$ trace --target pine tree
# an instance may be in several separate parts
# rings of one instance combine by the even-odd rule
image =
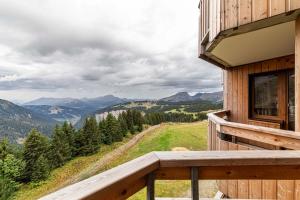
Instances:
[[[11,154],[9,154],[2,160],[0,160],[0,176],[7,178],[8,178],[14,181],[18,181],[21,177],[24,171],[25,163],[23,160],[15,158],[15,156]]]
[[[29,134],[24,144],[24,151],[25,169],[24,173],[26,180],[30,180],[29,181],[33,179],[33,173],[36,173],[37,163],[41,156],[42,156],[44,159],[47,154],[49,144],[47,138],[39,132],[37,130],[33,129]],[[46,159],[42,161],[48,164]],[[49,174],[45,174],[45,176],[47,175]]]
[[[85,123],[81,132],[79,136],[82,141],[81,140],[81,145],[79,148],[79,154],[83,155],[87,155],[95,152],[99,149],[101,141],[100,134],[99,136],[98,126],[95,118],[93,117],[91,118],[87,118],[85,121]]]
[[[75,153],[74,151],[75,156],[82,155],[82,153],[81,149],[85,144],[83,133],[83,131],[84,130],[80,129],[75,132],[74,141],[74,145],[75,151],[74,149]]]
[[[131,134],[134,134],[135,130],[134,130],[133,115],[131,110],[127,110],[126,115],[126,119],[128,130],[129,130]]]
[[[64,133],[67,139],[71,152],[71,154],[72,158],[75,154],[75,130],[71,123],[65,122],[64,123],[62,127],[62,130]]]
[[[57,125],[54,130],[54,131],[50,145],[50,147],[48,157],[51,168],[54,168],[62,166],[65,162],[71,159],[72,153],[72,148],[70,147],[68,138],[66,134],[61,127]]]
[[[7,138],[5,138],[1,140],[0,143],[0,160],[2,160],[6,157],[9,152],[9,143]]]
[[[127,134],[128,130],[126,120],[124,116],[125,113],[123,111],[123,113],[119,115],[118,120],[118,121],[120,125],[120,130],[124,138]]]
[[[137,131],[140,132],[143,130],[143,121],[144,123],[143,117],[140,111],[136,111],[135,109],[134,114],[134,124],[137,128]]]
[[[108,118],[104,119],[100,122],[99,126],[103,135],[103,143],[109,145],[113,143],[113,136],[111,132],[109,126],[108,128],[107,119]]]
[[[90,128],[89,130],[91,134],[92,138],[92,144],[95,149],[94,152],[98,150],[100,146],[101,141],[99,129],[98,131],[98,125],[95,117],[91,117],[93,118],[90,118],[89,123],[90,121]]]
[[[106,125],[105,121],[106,122],[105,120],[101,120],[99,123],[98,127],[98,131],[100,136],[99,135],[101,143],[102,144],[106,144],[106,137],[105,139],[106,133],[105,135],[106,130],[105,127],[106,129]]]
[[[107,135],[111,135],[112,137],[112,142],[121,141],[122,141],[123,137],[122,133],[120,129],[120,125],[114,116],[110,113],[109,113],[106,119],[106,133]]]
[[[33,171],[32,174],[31,179],[33,182],[37,182],[41,180],[45,180],[49,175],[50,171],[49,169],[48,160],[42,155],[40,155],[35,163],[33,167]]]

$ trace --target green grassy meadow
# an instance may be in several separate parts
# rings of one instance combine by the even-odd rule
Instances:
[[[110,146],[102,146],[99,152],[93,155],[84,157],[79,157],[72,160],[62,167],[57,169],[52,172],[49,179],[39,185],[23,185],[14,199],[25,199],[27,200],[36,199],[50,192],[54,191],[71,183],[73,179],[81,180],[106,170],[143,155],[152,151],[169,151],[176,147],[183,147],[189,150],[206,150],[207,121],[191,123],[173,123],[163,124],[158,128],[149,132],[134,146],[127,151],[124,155],[116,157],[113,161],[102,166],[91,172],[85,170],[93,167],[94,163],[101,161],[101,158],[113,150],[129,141],[132,137],[131,135],[122,142],[116,143]],[[180,197],[187,196],[190,185],[189,181],[156,181],[156,197]],[[140,200],[145,199],[145,190],[143,190],[129,199],[133,200]]]

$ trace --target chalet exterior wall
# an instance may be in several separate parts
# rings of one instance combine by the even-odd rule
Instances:
[[[245,65],[224,70],[224,110],[230,110],[230,121],[248,124],[254,124],[256,120],[251,120],[249,117],[249,75],[253,74],[257,74],[265,72],[274,72],[283,70],[294,69],[295,64],[294,59],[295,55],[285,56],[286,57],[277,58],[261,62]],[[261,125],[275,128],[274,125],[272,127],[272,123],[262,122],[256,121]]]
[[[286,144],[299,144],[298,138],[292,142],[292,137],[300,137],[300,41],[300,0],[200,0],[199,41],[199,57],[223,69],[224,79],[224,112],[227,116],[218,116],[229,120],[227,131],[222,132],[220,122],[209,119],[208,143],[209,150],[233,150],[290,149],[299,150],[298,146],[294,148]],[[287,98],[288,91],[287,84],[278,84],[278,99],[281,98],[281,106],[277,106],[278,114],[275,116],[283,121],[275,122],[270,119],[264,120],[252,117],[254,105],[250,104],[256,100],[254,95],[250,96],[252,91],[250,83],[250,77],[264,74],[284,74],[283,71],[290,71],[295,73],[295,131],[286,131],[289,127],[283,124],[288,122],[288,103]],[[219,188],[228,198],[259,199],[300,199],[300,180],[291,181],[287,180],[218,180]],[[283,45],[279,45],[277,37],[268,44],[265,39],[278,34],[280,30],[280,25],[286,25],[291,24],[289,29],[283,29],[291,33],[295,31],[295,35],[280,35],[284,44],[288,44],[291,50],[287,53],[282,53]],[[259,51],[262,59],[254,56],[239,62],[239,58],[247,58],[246,53],[235,54],[241,50],[249,51],[249,55],[262,46],[267,47],[265,52]],[[261,36],[260,40],[256,40],[252,37],[253,43],[247,46],[239,45],[244,41],[249,41],[247,36],[254,34],[266,29],[271,31]],[[272,135],[268,140],[262,136],[262,132],[272,132],[288,136],[284,139]],[[227,51],[230,47],[235,50],[229,60]],[[269,57],[268,53],[273,50],[277,52]],[[285,42],[288,37],[292,43]],[[222,51],[216,50],[224,45]],[[282,78],[283,82],[288,80]],[[251,45],[255,47],[250,49]],[[241,55],[246,57],[237,57]],[[293,24],[295,22],[295,30]]]

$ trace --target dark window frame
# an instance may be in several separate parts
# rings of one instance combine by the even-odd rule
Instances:
[[[256,120],[273,122],[280,123],[283,127],[283,128],[287,126],[288,121],[287,117],[288,113],[287,112],[288,104],[287,100],[288,96],[288,75],[294,70],[282,70],[280,71],[266,72],[255,74],[250,74],[249,77],[249,119]],[[278,101],[277,112],[277,116],[265,115],[257,115],[254,111],[255,94],[254,87],[254,78],[257,77],[262,76],[266,76],[268,75],[277,75],[278,77],[277,95]]]

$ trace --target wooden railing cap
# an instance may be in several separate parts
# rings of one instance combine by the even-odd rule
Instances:
[[[227,127],[236,128],[246,130],[254,131],[271,135],[278,136],[293,138],[293,139],[300,140],[300,132],[296,132],[287,130],[278,129],[266,127],[253,125],[227,121],[222,118],[226,113],[230,113],[231,112],[227,110],[223,110],[221,111],[216,112],[212,113],[209,113],[208,116],[209,120],[210,120],[215,123],[219,126],[221,126],[221,130],[220,130],[222,133],[222,126]]]
[[[290,150],[285,151],[279,150],[254,150],[252,151],[246,150],[242,151],[200,151],[178,152],[155,152],[160,161],[160,167],[188,167],[199,166],[197,167],[206,166],[240,166],[263,165],[300,165],[300,151]]]
[[[62,200],[66,199],[70,200],[79,199],[124,199],[139,190],[145,186],[145,179],[149,174],[158,170],[173,167],[171,168],[194,167],[204,167],[211,166],[211,168],[216,167],[255,166],[289,166],[296,166],[297,170],[300,165],[300,151],[191,151],[187,152],[154,152],[150,153],[131,161],[92,177],[64,188],[40,199],[45,200]],[[139,181],[139,187],[135,188],[134,183]],[[226,176],[226,173],[219,178]],[[133,190],[129,192],[130,188]]]

